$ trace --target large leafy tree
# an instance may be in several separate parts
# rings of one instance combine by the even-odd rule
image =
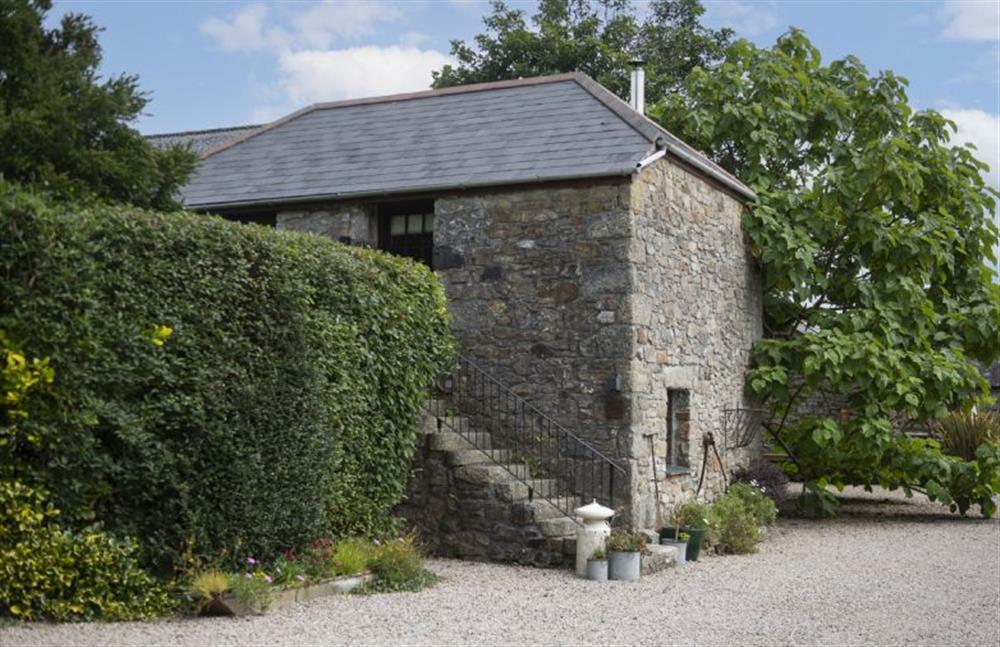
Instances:
[[[97,27],[85,15],[69,14],[63,17],[59,28],[47,29],[44,24],[51,0],[0,0],[0,176],[71,199],[94,198],[156,208],[175,207],[173,196],[192,170],[196,157],[181,149],[157,150],[130,126],[148,103],[148,97],[139,90],[136,76],[123,75],[102,79],[98,72],[101,58]]]
[[[964,512],[974,502],[988,515],[996,510],[990,496],[1000,489],[998,447],[983,446],[973,463],[942,455],[935,443],[900,434],[900,420],[929,421],[989,393],[975,362],[988,362],[1000,355],[1000,287],[993,284],[985,260],[991,258],[998,233],[990,219],[996,193],[983,184],[984,166],[969,147],[952,145],[953,124],[934,111],[915,111],[908,103],[905,80],[887,71],[872,76],[854,56],[826,64],[804,34],[793,30],[767,50],[742,41],[730,48],[723,64],[710,71],[696,69],[688,78],[684,93],[669,96],[651,110],[653,116],[749,184],[760,198],[744,219],[750,242],[764,269],[765,339],[756,345],[748,386],[774,413],[766,428],[789,453],[789,470],[806,481],[822,502],[824,486],[852,484],[918,488]],[[833,394],[844,406],[841,414],[824,415],[804,405],[823,393]]]
[[[471,83],[512,79],[576,71],[584,72],[623,98],[628,95],[630,61],[637,57],[646,60],[646,96],[651,100],[678,89],[689,72],[697,66],[707,66],[720,60],[732,34],[731,30],[711,30],[699,23],[704,10],[699,0],[652,0],[643,18],[628,0],[542,0],[529,23],[523,10],[511,8],[499,0],[492,3],[492,13],[484,17],[486,31],[476,36],[472,45],[460,40],[452,41],[452,54],[458,61],[458,66],[446,65],[434,74],[433,87],[440,88]]]

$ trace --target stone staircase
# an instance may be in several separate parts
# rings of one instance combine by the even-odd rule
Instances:
[[[512,562],[541,566],[561,566],[571,564],[575,553],[577,522],[565,513],[581,504],[577,497],[567,496],[555,479],[534,476],[528,465],[518,461],[514,451],[500,446],[488,431],[472,428],[470,418],[452,415],[449,400],[429,400],[422,423],[406,499],[398,511],[419,528],[422,540],[438,555],[465,559]]]

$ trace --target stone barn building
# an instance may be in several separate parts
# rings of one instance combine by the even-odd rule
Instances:
[[[733,423],[750,407],[742,389],[752,343],[761,335],[761,284],[741,229],[741,213],[754,195],[746,186],[586,76],[579,73],[315,105],[263,126],[155,136],[157,144],[189,143],[202,153],[201,163],[182,194],[187,207],[235,220],[323,234],[348,245],[368,245],[433,266],[444,286],[463,360],[425,422],[408,499],[401,507],[443,555],[557,564],[576,529],[570,511],[584,499],[613,504],[634,527],[653,530],[679,503],[694,497],[702,476],[703,438],[710,431],[729,470],[747,461],[758,446],[733,447],[740,430]],[[711,452],[699,496],[710,499],[721,490],[720,470]]]

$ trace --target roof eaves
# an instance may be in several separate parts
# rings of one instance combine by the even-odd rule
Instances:
[[[635,173],[638,163],[631,160],[625,164],[609,167],[605,170],[582,173],[555,174],[550,176],[538,176],[526,178],[515,178],[505,182],[499,182],[490,180],[432,185],[419,185],[407,187],[398,187],[388,190],[384,189],[352,192],[331,192],[297,196],[293,198],[266,198],[251,200],[210,203],[186,203],[186,208],[209,211],[219,209],[275,206],[330,201],[443,191],[477,189],[491,187],[605,178],[626,177]]]

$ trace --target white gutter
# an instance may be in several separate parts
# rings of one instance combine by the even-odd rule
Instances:
[[[663,157],[667,152],[666,148],[663,148],[643,159],[639,161],[636,165],[636,171],[639,171],[655,161]]]

